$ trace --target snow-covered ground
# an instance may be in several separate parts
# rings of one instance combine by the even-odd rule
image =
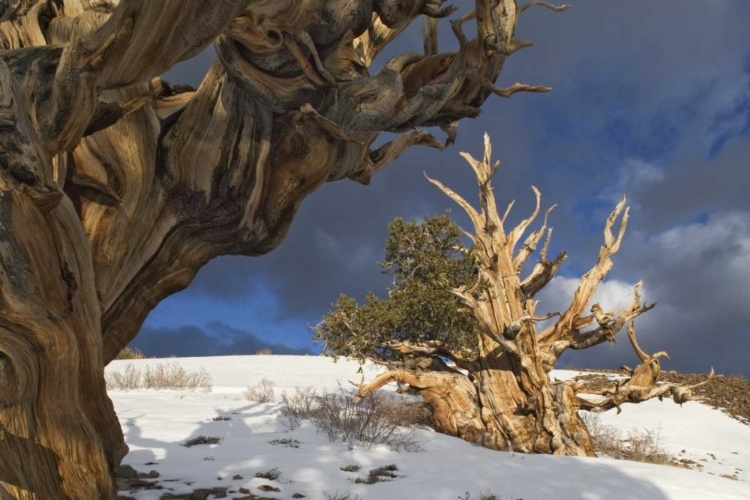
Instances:
[[[424,442],[424,452],[395,452],[381,446],[369,448],[330,441],[309,424],[290,432],[277,420],[279,405],[247,402],[242,391],[266,377],[276,382],[276,393],[298,387],[335,388],[339,382],[358,381],[358,363],[315,356],[235,356],[160,360],[114,361],[106,371],[123,371],[129,363],[140,367],[166,362],[177,362],[189,371],[205,367],[214,379],[211,393],[180,391],[110,391],[131,453],[122,461],[140,471],[158,470],[159,483],[170,490],[144,490],[126,494],[141,500],[160,498],[164,493],[188,493],[197,488],[223,486],[238,492],[240,486],[265,497],[287,499],[297,492],[312,500],[324,500],[328,494],[349,492],[363,499],[414,500],[455,500],[469,490],[475,500],[481,491],[492,491],[506,499],[541,500],[750,500],[750,427],[700,403],[690,402],[681,407],[667,400],[624,406],[620,416],[611,411],[601,416],[601,422],[626,432],[634,427],[658,432],[660,445],[674,457],[691,459],[705,466],[700,471],[602,458],[557,457],[496,452],[425,430],[416,431]],[[352,479],[376,467],[391,464],[398,466],[398,479],[371,485],[354,483]],[[184,447],[180,444],[195,436],[221,436],[221,444]],[[255,473],[276,467],[282,476],[274,483],[254,477]],[[268,443],[276,437],[300,440],[299,449]],[[273,484],[282,490],[276,494],[256,490],[261,484]],[[359,473],[343,472],[340,467],[355,464],[362,467]],[[367,365],[365,375],[368,380],[380,370]],[[560,371],[553,374],[562,380],[576,373]],[[215,416],[229,416],[231,420],[211,421]],[[231,492],[227,498],[241,498],[245,494]],[[720,475],[737,475],[738,481]],[[232,480],[236,474],[245,479]]]

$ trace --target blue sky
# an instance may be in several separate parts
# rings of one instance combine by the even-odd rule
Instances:
[[[490,97],[478,119],[461,122],[457,143],[443,152],[413,148],[373,179],[368,187],[345,180],[325,185],[303,203],[284,244],[263,258],[222,257],[205,266],[188,289],[167,299],[152,312],[135,344],[161,356],[175,349],[175,333],[189,327],[195,342],[179,340],[181,352],[199,352],[207,343],[224,341],[222,354],[254,348],[257,342],[316,351],[308,325],[316,324],[341,291],[361,298],[369,289],[382,294],[388,282],[374,263],[381,258],[388,222],[396,216],[411,217],[442,212],[452,203],[424,180],[423,171],[447,184],[469,199],[475,199],[473,179],[458,151],[481,154],[482,134],[487,130],[503,166],[494,183],[499,200],[517,199],[512,218],[525,216],[533,206],[532,183],[540,188],[544,205],[559,204],[551,221],[555,229],[551,252],[564,248],[570,255],[559,280],[543,298],[541,308],[563,307],[573,279],[592,266],[600,244],[604,220],[623,192],[632,207],[629,231],[603,295],[613,303],[630,300],[629,286],[643,278],[646,300],[660,303],[639,322],[639,335],[647,350],[668,350],[678,370],[706,371],[711,364],[724,371],[750,373],[750,316],[746,305],[750,299],[750,164],[750,33],[742,22],[750,18],[750,2],[742,0],[680,0],[613,2],[581,0],[560,15],[534,8],[522,17],[516,35],[536,44],[510,57],[497,83],[502,86],[518,81],[554,87],[549,94],[517,94],[509,99]],[[174,68],[165,78],[171,82],[197,85],[213,57],[211,50]],[[570,359],[570,363],[604,366],[632,361],[626,344],[605,348]],[[391,46],[381,60],[403,51],[421,51],[420,27],[415,25]],[[441,34],[441,50],[452,50],[453,40],[445,26]]]

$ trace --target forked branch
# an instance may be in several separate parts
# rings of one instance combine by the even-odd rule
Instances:
[[[574,323],[579,320],[580,316],[596,291],[599,283],[604,279],[613,266],[611,258],[619,249],[626,230],[629,214],[629,207],[625,207],[626,197],[622,198],[608,218],[604,230],[604,243],[601,248],[596,264],[582,277],[570,305],[558,322],[552,325],[539,335],[540,342],[550,343],[565,338],[574,328]],[[612,228],[622,213],[622,217],[617,237],[613,237]]]

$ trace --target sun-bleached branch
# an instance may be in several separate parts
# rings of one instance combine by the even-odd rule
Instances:
[[[611,256],[619,250],[627,225],[630,209],[625,207],[626,200],[624,196],[607,219],[604,230],[604,243],[600,249],[599,255],[596,264],[581,278],[571,303],[559,321],[540,335],[540,341],[547,342],[553,342],[559,339],[569,331],[575,321],[581,314],[595,292],[599,284],[606,276],[613,266]],[[612,235],[612,228],[622,213],[617,239]]]

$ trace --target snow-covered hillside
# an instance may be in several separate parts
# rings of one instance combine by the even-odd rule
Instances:
[[[497,452],[470,445],[464,441],[423,430],[417,431],[425,443],[423,452],[395,452],[381,446],[368,448],[329,441],[309,424],[290,432],[277,421],[279,404],[255,404],[244,399],[242,392],[265,377],[276,382],[276,393],[297,387],[336,388],[338,381],[359,380],[357,363],[312,356],[237,356],[159,360],[114,361],[106,371],[123,371],[130,363],[138,367],[176,361],[189,370],[205,367],[214,379],[211,393],[180,391],[110,391],[131,453],[122,461],[139,471],[157,470],[162,489],[120,493],[140,500],[161,498],[165,493],[188,493],[198,488],[223,486],[232,491],[226,498],[248,497],[239,488],[267,498],[291,499],[296,492],[311,500],[324,500],[327,494],[349,492],[363,499],[414,500],[455,500],[468,491],[478,500],[480,492],[490,490],[505,499],[542,500],[750,500],[750,427],[700,403],[687,403],[681,408],[670,401],[625,406],[620,416],[610,411],[600,420],[625,432],[634,427],[658,431],[661,446],[674,457],[691,459],[703,465],[702,471],[600,458],[555,457]],[[399,478],[371,485],[353,483],[356,474],[344,472],[339,468],[354,464],[361,466],[363,472],[379,466],[396,464]],[[272,482],[254,477],[256,473],[276,467],[282,475],[274,484],[281,492],[262,493],[257,487]],[[180,444],[197,436],[221,436],[221,444],[184,447]],[[299,449],[269,444],[275,437],[300,440]],[[367,380],[379,371],[371,366],[364,368]],[[554,374],[559,378],[573,377],[576,373],[560,371]],[[231,420],[210,420],[218,416],[228,416]],[[737,481],[720,475],[736,475]]]

